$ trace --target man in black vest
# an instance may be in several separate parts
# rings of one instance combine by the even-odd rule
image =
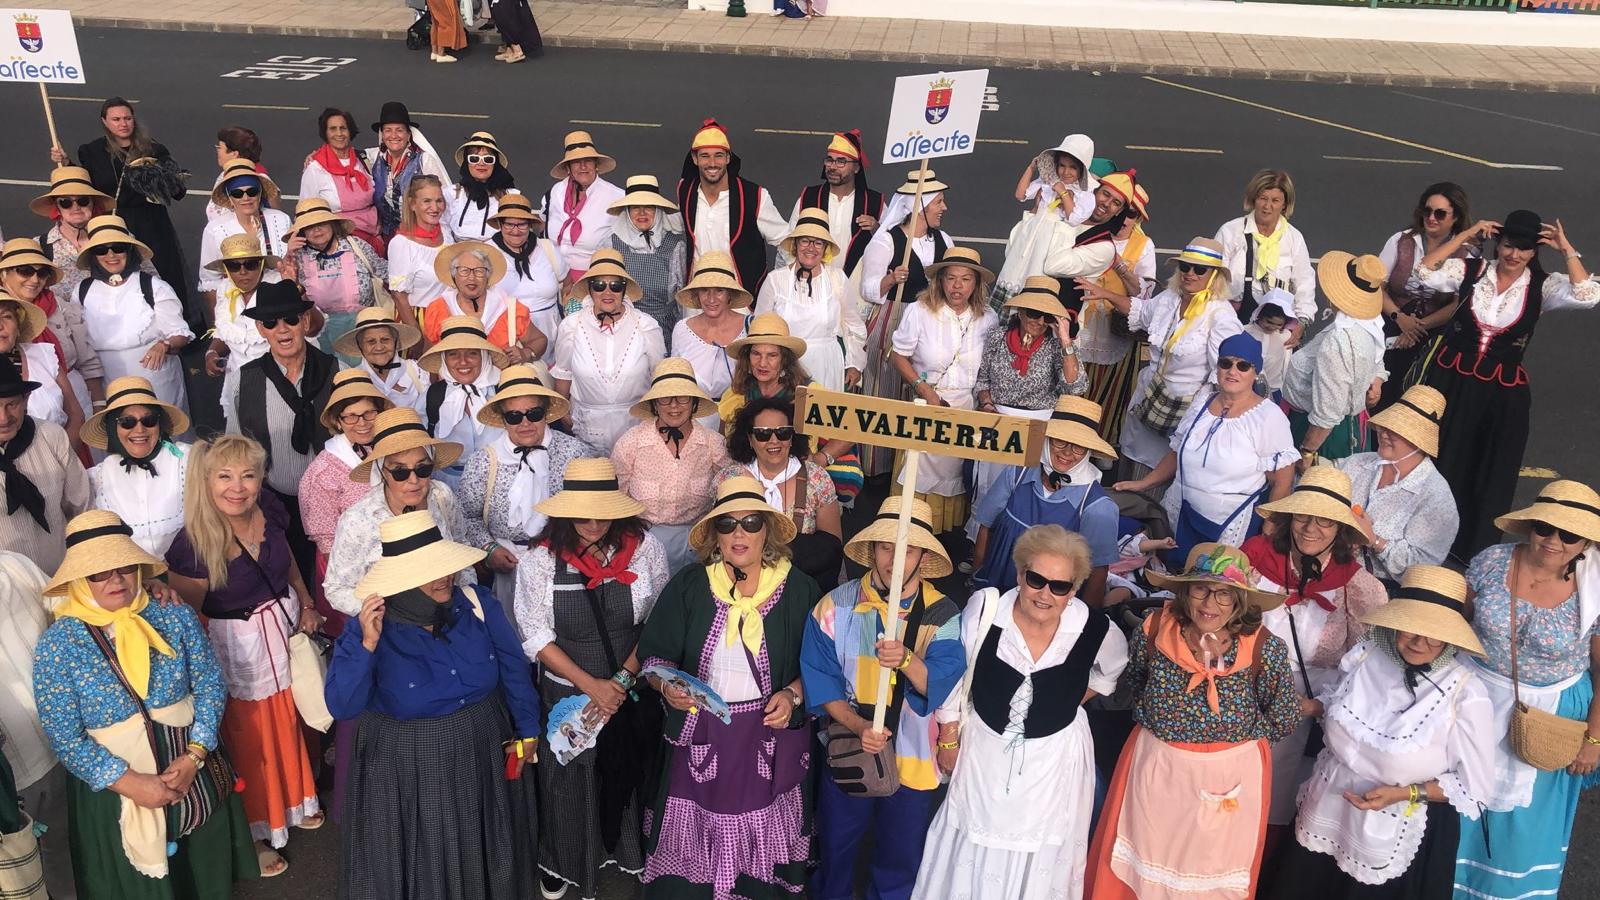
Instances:
[[[823,160],[822,183],[809,186],[802,192],[790,221],[791,229],[798,224],[800,210],[820,207],[828,212],[830,232],[842,252],[829,263],[843,270],[847,277],[852,276],[876,228],[883,209],[883,194],[868,188],[865,172],[868,162],[862,148],[859,128],[833,135]]]
[[[733,153],[726,131],[715,119],[706,119],[692,141],[676,191],[689,239],[686,247],[688,271],[693,271],[696,258],[714,250],[731,254],[742,286],[753,295],[757,294],[769,268],[768,245],[778,246],[791,230],[765,188],[740,176],[741,159]]]
[[[259,442],[267,451],[266,485],[283,503],[290,516],[289,544],[308,584],[314,577],[314,546],[306,536],[299,515],[298,493],[301,476],[330,436],[319,420],[332,389],[333,376],[339,368],[336,359],[307,343],[314,303],[302,297],[299,287],[293,282],[262,283],[257,289],[255,304],[242,313],[251,319],[269,347],[268,354],[246,364],[240,369],[236,429]]]

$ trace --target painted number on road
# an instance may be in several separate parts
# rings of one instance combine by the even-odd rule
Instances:
[[[999,107],[999,102],[998,87],[991,85],[986,87],[984,100],[982,106],[982,111],[998,111]]]
[[[357,61],[357,58],[310,56],[280,55],[222,75],[226,78],[242,78],[305,81],[334,71]]]

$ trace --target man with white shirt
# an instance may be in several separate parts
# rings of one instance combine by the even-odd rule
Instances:
[[[769,267],[767,245],[778,246],[791,230],[765,188],[740,176],[741,159],[733,153],[726,130],[714,119],[706,119],[692,141],[676,191],[689,239],[687,246],[687,270],[693,271],[695,259],[706,252],[720,251],[732,255],[740,282],[748,292],[757,293]]]
[[[824,157],[822,173],[823,182],[805,187],[790,219],[791,231],[797,225],[801,209],[818,208],[827,210],[829,231],[841,252],[828,263],[842,270],[847,277],[853,275],[882,215],[883,195],[868,188],[865,172],[868,162],[862,150],[859,128],[833,135]]]

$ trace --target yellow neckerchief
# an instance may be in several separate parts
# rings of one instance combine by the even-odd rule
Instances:
[[[228,301],[229,317],[230,323],[237,320],[240,311],[236,303],[244,296],[243,291],[234,286],[230,280],[229,285],[225,290],[224,295]]]
[[[710,588],[715,601],[729,608],[723,643],[731,646],[739,637],[752,655],[758,655],[764,638],[764,622],[759,609],[785,581],[791,569],[791,562],[785,558],[775,565],[760,568],[756,590],[753,595],[747,597],[734,589],[734,583],[725,565],[719,561],[708,566]]]
[[[1164,345],[1160,371],[1164,372],[1172,349],[1176,343],[1198,320],[1211,299],[1213,285],[1217,278],[1217,270],[1214,269],[1208,280],[1206,287],[1196,293],[1180,310],[1180,319],[1176,326]]]
[[[142,700],[148,697],[152,649],[166,656],[175,657],[175,651],[152,625],[139,614],[148,606],[150,598],[142,587],[132,602],[115,612],[107,612],[95,602],[86,577],[70,582],[67,598],[58,605],[55,611],[56,619],[75,618],[92,627],[112,626],[118,663],[129,682]]]
[[[1130,268],[1136,266],[1150,240],[1137,223],[1131,232],[1123,249],[1119,255]],[[1128,291],[1122,279],[1113,268],[1109,268],[1096,280],[1100,287],[1120,296],[1128,296]],[[1110,300],[1098,298],[1086,303],[1083,309],[1082,316],[1085,322],[1097,317],[1109,314],[1113,308]]]
[[[1281,239],[1288,230],[1289,222],[1287,216],[1282,216],[1271,236],[1262,235],[1258,230],[1248,235],[1255,243],[1255,255],[1256,271],[1252,274],[1255,279],[1270,282],[1276,278],[1275,274],[1280,260],[1280,247]],[[1252,215],[1251,222],[1255,221]]]

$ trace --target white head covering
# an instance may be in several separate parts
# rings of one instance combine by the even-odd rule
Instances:
[[[661,235],[672,233],[683,233],[685,229],[681,213],[673,212],[654,206],[656,213],[656,224],[651,241],[647,244],[643,235],[633,223],[627,207],[613,216],[614,223],[612,233],[630,250],[637,253],[652,253],[657,251],[661,244]]]
[[[1375,345],[1374,353],[1377,362],[1382,366],[1386,348],[1386,337],[1384,333],[1381,315],[1364,320],[1355,318],[1342,311],[1337,311],[1329,330],[1336,330],[1346,328],[1356,328],[1365,332],[1374,338]]]
[[[895,193],[891,197],[880,220],[878,229],[874,234],[874,239],[901,225],[909,219],[914,212],[915,195]],[[942,195],[942,190],[922,194],[922,209],[926,209],[936,198]]]
[[[480,434],[489,427],[478,420],[475,415],[491,398],[499,378],[499,370],[493,364],[486,351],[481,351],[481,364],[478,378],[467,389],[451,375],[447,365],[441,365],[438,373],[446,385],[445,395],[440,407],[438,424],[434,432],[442,439],[446,439],[462,420],[470,421],[475,433]]]

